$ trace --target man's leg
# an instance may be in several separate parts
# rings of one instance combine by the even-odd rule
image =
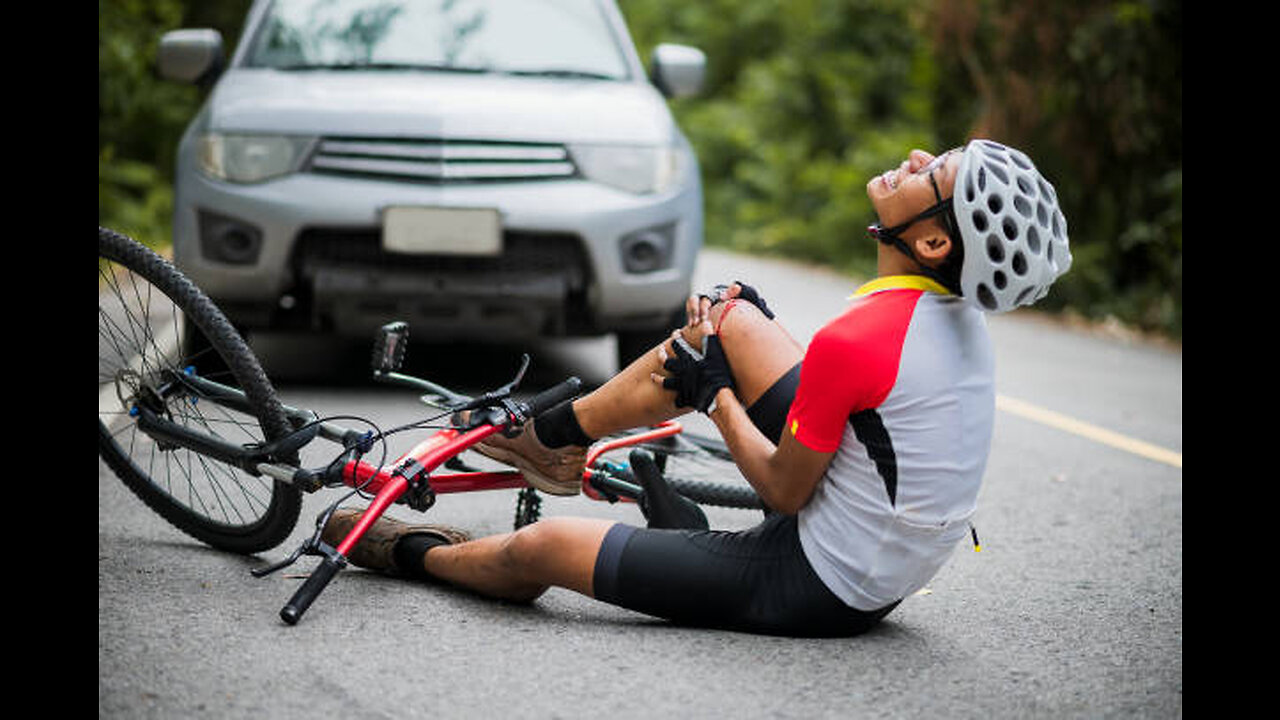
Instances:
[[[594,570],[601,546],[614,521],[560,517],[545,519],[516,531],[457,545],[443,545],[432,548],[422,558],[423,568],[432,576],[495,598],[518,601],[531,601],[551,586],[564,587],[594,598]],[[722,319],[723,307],[718,305],[712,314],[734,373],[739,397],[749,406],[802,359],[802,349],[787,333],[749,304],[739,303]],[[663,372],[657,347],[600,388],[572,403],[573,411],[584,431],[596,437],[669,419],[688,411],[674,407],[671,393],[652,381],[651,374]],[[696,346],[701,339],[691,333],[689,340]]]
[[[588,447],[598,439],[617,432],[654,425],[689,412],[674,405],[674,392],[665,390],[654,378],[664,376],[663,357],[675,354],[671,339],[637,359],[598,389],[582,397],[543,413],[514,438],[496,435],[475,446],[478,452],[520,469],[533,487],[554,495],[574,495],[581,490],[581,474]],[[739,399],[748,407],[798,363],[804,352],[798,343],[754,306],[742,301],[730,301],[710,308],[705,322],[692,323],[681,330],[692,346],[700,346],[704,332],[716,331],[731,366]]]
[[[423,567],[432,576],[495,598],[521,602],[535,599],[552,586],[567,588],[594,598],[593,578],[596,559],[606,534],[615,523],[607,520],[565,517],[556,517],[541,520],[511,533],[487,537],[457,545],[442,545],[431,549],[423,556]]]
[[[743,404],[749,406],[802,359],[804,350],[779,324],[767,318],[748,302],[716,304],[711,310],[710,323],[716,328],[734,377],[737,395]],[[573,413],[584,433],[593,440],[623,430],[656,424],[686,413],[689,408],[675,408],[672,394],[653,381],[653,374],[665,374],[660,353],[656,346],[595,391],[572,402]],[[700,347],[702,336],[698,326],[681,330],[693,347]],[[675,355],[670,339],[662,345],[667,356]]]

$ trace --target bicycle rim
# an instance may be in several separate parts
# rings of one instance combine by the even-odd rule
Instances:
[[[302,505],[299,490],[184,449],[158,443],[139,429],[130,410],[142,403],[164,417],[191,430],[241,445],[282,437],[289,427],[280,404],[254,356],[213,303],[166,261],[126,237],[100,229],[99,348],[99,448],[102,459],[138,497],[178,529],[214,547],[240,553],[255,553],[275,547],[291,533]],[[245,392],[251,412],[238,412],[201,396],[189,385],[173,381],[200,361],[181,350],[198,335],[206,352],[216,352],[224,373],[213,379]]]

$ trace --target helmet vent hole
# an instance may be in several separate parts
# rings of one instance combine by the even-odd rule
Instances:
[[[1024,170],[1030,171],[1035,168],[1025,154],[1017,151],[1010,151],[1010,157],[1013,163]]]
[[[987,203],[988,209],[993,213],[991,214],[999,215],[1003,208],[1003,202],[1000,196],[996,195],[992,195],[988,197]]]
[[[1039,254],[1041,251],[1041,241],[1038,233],[1035,227],[1029,227],[1026,237],[1026,244],[1028,248],[1032,253]]]
[[[1034,196],[1036,193],[1034,185],[1026,176],[1019,175],[1016,180],[1018,187],[1022,193],[1028,196]]]
[[[1009,184],[1009,177],[1003,168],[993,162],[988,162],[985,167],[1004,184]]]
[[[1003,243],[997,235],[988,235],[986,243],[986,247],[988,256],[991,261],[996,264],[1000,264],[1004,262],[1005,256],[1004,247]]]
[[[994,295],[990,289],[984,284],[979,284],[976,295],[979,302],[986,310],[993,311],[998,308],[998,304]]]
[[[1023,289],[1017,296],[1015,300],[1015,305],[1022,305],[1035,288],[1031,286]]]
[[[1011,241],[1015,240],[1018,236],[1018,228],[1015,222],[1011,218],[1005,217],[1002,223],[1002,229],[1006,238]]]
[[[1038,178],[1042,196],[1052,202],[1056,199],[1053,189],[1043,178]]]
[[[1007,276],[1001,271],[996,271],[993,275],[993,282],[998,290],[1004,290],[1008,284]]]
[[[1043,227],[1049,227],[1049,215],[1047,206],[1043,203],[1037,203],[1037,210],[1036,214],[1038,223]]]
[[[1024,195],[1018,195],[1014,197],[1013,203],[1016,210],[1025,218],[1030,219],[1033,217],[1034,213],[1031,203]]]
[[[976,229],[980,232],[984,232],[989,227],[989,222],[986,214],[979,210],[975,210],[972,214],[972,221]]]
[[[1028,267],[1025,255],[1020,251],[1013,254],[1011,266],[1014,273],[1019,276],[1023,276],[1027,273]]]
[[[1065,234],[1063,227],[1063,219],[1060,212],[1054,214],[1053,221],[1053,233],[1056,238],[1063,239]]]
[[[986,188],[986,168],[979,168],[977,175],[977,187],[980,192],[985,192]]]

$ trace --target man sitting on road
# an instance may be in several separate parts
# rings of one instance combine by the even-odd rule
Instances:
[[[848,309],[818,332],[806,350],[785,332],[754,289],[740,283],[688,302],[688,325],[598,389],[530,421],[516,439],[494,436],[476,449],[518,468],[541,491],[563,495],[579,492],[587,445],[604,435],[667,420],[693,409],[706,413],[718,428],[744,475],[773,513],[756,527],[739,532],[640,528],[600,519],[550,517],[511,533],[471,540],[451,529],[380,519],[351,553],[355,565],[409,577],[441,580],[501,599],[531,601],[553,585],[674,622],[787,635],[855,635],[868,629],[933,577],[968,531],[991,442],[994,408],[992,353],[983,312],[1002,312],[1037,301],[1071,264],[1065,225],[1053,189],[1023,153],[990,141],[976,140],[940,156],[913,150],[901,165],[869,181],[866,190],[880,221],[869,230],[878,241],[878,277],[860,288]],[[324,529],[324,541],[336,546],[357,521],[358,510],[336,512]]]

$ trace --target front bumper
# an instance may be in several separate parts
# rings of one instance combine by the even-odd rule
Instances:
[[[180,165],[174,228],[175,263],[239,324],[248,329],[299,327],[356,335],[391,319],[409,320],[417,334],[440,337],[481,337],[500,332],[519,336],[585,334],[657,328],[666,323],[688,295],[694,263],[702,241],[700,188],[695,178],[675,193],[638,197],[578,179],[530,182],[439,185],[392,182],[303,173],[256,185],[222,184]],[[380,253],[381,214],[389,205],[497,209],[501,212],[505,252],[497,263]],[[658,233],[670,241],[669,258],[644,272],[629,272],[623,256],[646,233]],[[217,244],[229,229],[240,231],[236,243]]]

